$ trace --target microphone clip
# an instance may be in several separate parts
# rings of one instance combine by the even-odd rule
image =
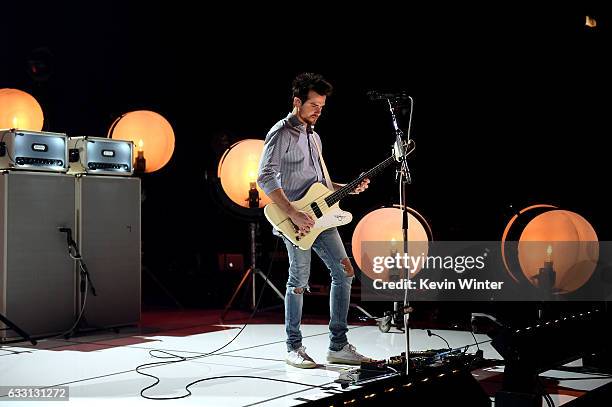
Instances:
[[[407,101],[411,98],[405,91],[393,92],[382,92],[373,90],[366,92],[371,101],[380,101],[378,100],[388,101],[397,104],[400,102]]]

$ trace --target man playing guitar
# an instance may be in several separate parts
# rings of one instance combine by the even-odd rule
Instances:
[[[321,217],[318,205],[303,207],[295,202],[304,197],[315,184],[321,183],[320,187],[328,193],[340,189],[342,185],[332,183],[321,155],[321,140],[313,128],[325,105],[326,98],[332,93],[332,86],[320,74],[302,73],[293,80],[293,111],[286,117],[275,124],[267,134],[259,169],[258,184],[271,199],[279,221],[289,227],[288,233],[279,233],[275,228],[274,233],[282,236],[288,252],[289,264],[289,273],[285,297],[285,327],[287,335],[287,363],[298,368],[313,368],[317,365],[305,350],[300,329],[304,291],[308,290],[312,247],[329,269],[331,277],[329,337],[330,341],[327,362],[359,365],[361,361],[369,359],[358,353],[353,345],[349,343],[346,335],[348,331],[347,318],[350,301],[350,294],[354,271],[336,227],[321,228],[314,233],[316,217]],[[353,194],[362,192],[368,187],[369,179],[365,178],[354,187]],[[301,238],[306,239],[312,232],[314,239],[306,245],[296,246]],[[349,223],[341,219],[337,224]],[[287,238],[293,232],[292,241]],[[336,214],[336,218],[340,219],[341,215]]]

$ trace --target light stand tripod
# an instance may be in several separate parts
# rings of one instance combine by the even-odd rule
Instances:
[[[265,282],[273,289],[280,299],[284,302],[284,295],[267,277],[256,265],[256,234],[258,224],[255,222],[249,222],[249,229],[250,257],[250,266],[245,272],[240,282],[234,292],[231,298],[227,304],[220,318],[223,319],[229,310],[242,286],[246,283],[247,279],[251,276],[252,293],[251,300],[251,309],[255,309],[257,299],[256,296],[256,276],[258,275],[263,278]],[[254,182],[251,181],[248,200],[250,208],[258,208],[260,198]]]
[[[33,339],[24,331],[15,324],[12,322],[10,320],[0,313],[0,322],[4,324],[5,326],[17,333],[23,338],[28,341],[33,345],[37,345],[37,341]]]

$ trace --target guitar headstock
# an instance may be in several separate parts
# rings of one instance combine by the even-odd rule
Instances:
[[[400,149],[397,142],[393,144],[392,151],[393,149],[393,155],[396,161],[400,162],[403,158],[408,156],[414,151],[415,147],[415,143],[413,139],[411,139],[406,141],[402,142],[402,148]]]

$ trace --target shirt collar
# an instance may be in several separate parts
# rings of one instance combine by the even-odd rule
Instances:
[[[297,116],[292,113],[289,113],[287,117],[289,124],[294,127],[299,127],[301,126],[304,130],[305,128],[305,124],[300,121],[297,117]]]

